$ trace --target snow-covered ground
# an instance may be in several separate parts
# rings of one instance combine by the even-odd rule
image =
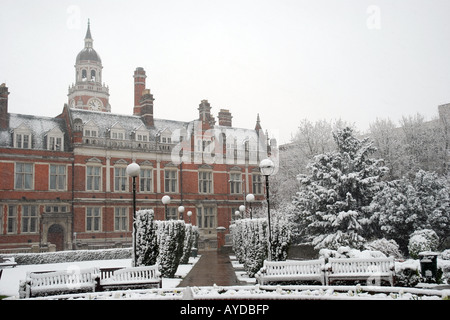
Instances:
[[[74,294],[50,297],[41,299],[53,299],[88,300],[96,299],[101,300],[129,299],[136,300],[157,300],[208,299],[230,300],[277,299],[290,300],[294,299],[309,300],[421,300],[441,300],[450,298],[450,290],[438,290],[431,288],[420,289],[416,288],[385,287],[347,286],[267,286],[261,287],[255,283],[255,279],[247,277],[242,265],[237,262],[234,256],[230,256],[232,264],[239,279],[245,285],[229,287],[213,286],[207,287],[177,288],[177,286],[193,267],[200,257],[190,258],[189,264],[179,266],[174,279],[162,278],[162,289],[129,290],[108,292]],[[101,268],[116,267],[131,267],[131,259],[123,259],[121,260],[104,260],[35,265],[20,265],[14,268],[5,268],[0,283],[0,295],[18,297],[19,282],[25,279],[27,271],[65,270],[77,268],[81,269],[95,267]],[[404,263],[412,267],[416,267],[418,262],[408,261]]]
[[[75,270],[75,268],[84,269],[95,267],[100,268],[125,267],[131,267],[131,259],[119,259],[117,260],[104,260],[86,261],[48,264],[26,265],[19,265],[13,268],[7,268],[3,269],[3,274],[0,280],[0,296],[19,296],[19,282],[26,279],[26,272],[45,271]],[[187,274],[199,259],[200,255],[195,258],[191,257],[189,260],[189,264],[179,265],[174,279],[164,278],[162,280],[162,288],[175,288]]]

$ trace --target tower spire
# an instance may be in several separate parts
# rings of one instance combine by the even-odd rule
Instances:
[[[90,26],[90,19],[88,19],[88,26],[85,38],[85,48],[92,48],[93,40],[91,35]]]

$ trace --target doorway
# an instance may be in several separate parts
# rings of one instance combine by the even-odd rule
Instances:
[[[64,230],[62,226],[58,224],[53,224],[48,230],[47,241],[50,243],[54,244],[56,247],[56,251],[60,251],[64,250]]]

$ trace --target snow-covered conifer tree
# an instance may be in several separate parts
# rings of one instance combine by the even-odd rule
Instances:
[[[368,208],[374,195],[379,189],[379,184],[382,176],[389,170],[382,165],[382,160],[370,158],[375,149],[368,139],[359,140],[355,137],[351,128],[347,127],[332,133],[338,148],[337,152],[330,152],[318,155],[308,166],[310,174],[306,175],[299,175],[300,189],[293,202],[296,207],[298,228],[304,240],[312,241],[316,248],[325,248],[336,249],[341,246],[361,247],[372,232],[372,221],[368,213]]]
[[[152,210],[141,210],[136,212],[136,241],[132,242],[136,244],[136,256],[134,261],[136,261],[136,266],[149,266],[155,264],[159,253],[156,232],[156,227],[154,221],[154,214]]]

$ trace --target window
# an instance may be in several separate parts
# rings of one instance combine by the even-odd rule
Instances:
[[[97,130],[89,129],[85,129],[84,135],[87,137],[97,137]]]
[[[46,205],[45,208],[45,212],[48,213],[63,213],[68,212],[67,210],[67,206],[63,205]]]
[[[31,190],[33,187],[33,165],[29,163],[16,163],[15,170],[15,189],[27,190]]]
[[[167,220],[177,220],[179,219],[178,214],[178,208],[176,207],[167,207],[167,211],[166,215]]]
[[[165,170],[165,182],[164,180],[165,186],[165,192],[176,192],[177,188],[177,171],[175,170]]]
[[[86,230],[87,232],[91,232],[100,231],[101,229],[101,212],[100,207],[87,207],[86,210]]]
[[[38,221],[37,210],[37,206],[27,205],[22,206],[21,232],[24,233],[36,233],[37,231]]]
[[[63,138],[59,137],[50,136],[48,139],[48,150],[59,151],[63,150],[63,146],[62,139]]]
[[[216,209],[213,207],[198,207],[197,210],[197,224],[199,228],[206,229],[214,229],[216,226]]]
[[[65,190],[66,188],[66,166],[64,165],[50,165],[50,190]]]
[[[261,175],[259,174],[252,174],[252,189],[254,194],[262,194],[262,186]]]
[[[87,166],[86,169],[87,174],[86,185],[86,190],[89,191],[100,191],[101,171],[101,167],[97,166]]]
[[[113,131],[112,134],[111,138],[113,139],[124,140],[124,136],[125,136],[124,132],[118,131]]]
[[[148,137],[147,135],[139,134],[137,136],[137,141],[147,142],[148,141]]]
[[[15,146],[16,148],[29,149],[31,148],[31,134],[25,133],[17,133],[15,136]]]
[[[126,207],[115,207],[114,216],[114,230],[117,231],[128,231],[128,213],[127,215],[128,208]]]
[[[12,233],[17,233],[17,206],[13,205],[10,205],[8,208],[7,227],[7,233],[11,234]]]
[[[212,187],[213,185],[213,173],[210,171],[199,171],[199,180],[198,178],[199,184],[199,193],[212,193],[213,191]]]
[[[115,191],[119,191],[123,192],[126,191],[128,177],[126,173],[126,168],[122,167],[117,167],[115,168],[114,169],[114,187]]]
[[[237,194],[241,193],[241,186],[242,182],[241,173],[230,173],[230,193],[233,194]]]
[[[140,172],[140,191],[143,192],[152,192],[152,169],[141,169]]]

